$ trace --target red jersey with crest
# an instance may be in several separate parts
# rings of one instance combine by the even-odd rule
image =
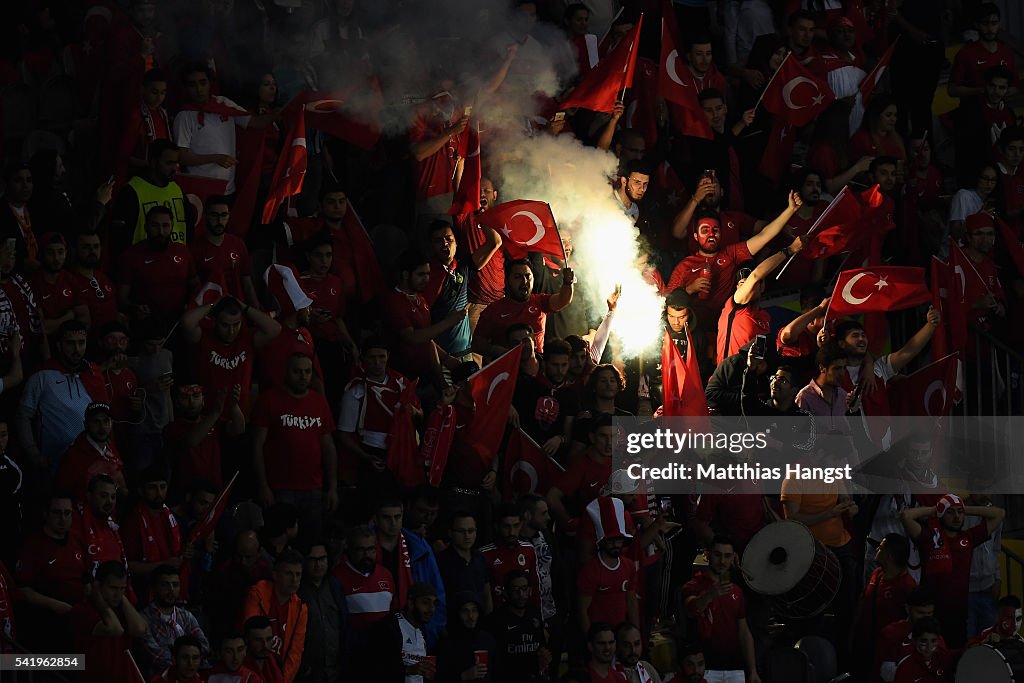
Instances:
[[[915,651],[912,635],[912,625],[908,619],[902,619],[883,628],[878,634],[874,649],[875,654],[870,681],[874,683],[882,683],[882,679],[879,673],[882,663],[891,662],[894,666]],[[944,651],[948,649],[944,640],[940,635],[937,651]]]
[[[40,269],[30,281],[37,303],[42,311],[43,317],[49,319],[61,318],[76,305],[83,303],[78,294],[77,284],[70,272],[63,270],[58,272],[55,282],[51,283],[47,281]]]
[[[592,598],[588,613],[591,623],[604,622],[611,624],[620,624],[628,619],[627,592],[635,591],[636,573],[635,563],[625,557],[617,558],[617,564],[611,567],[605,564],[600,556],[593,556],[580,570],[577,580],[578,594]]]
[[[164,251],[153,250],[147,242],[143,241],[128,248],[120,257],[120,282],[131,286],[132,301],[138,304],[147,304],[154,313],[178,316],[184,308],[189,295],[188,282],[196,277],[195,265],[191,254],[187,248],[179,244],[170,243]]]
[[[1011,75],[1009,84],[1011,88],[1019,83],[1013,50],[1004,43],[1000,42],[995,52],[991,52],[979,41],[966,43],[955,56],[950,81],[952,83],[968,87],[984,87],[984,75],[987,70],[996,66],[1005,66]]]
[[[323,372],[315,348],[312,335],[304,326],[293,330],[282,323],[282,329],[279,335],[259,351],[259,367],[258,380],[260,391],[272,388],[283,388],[285,384],[288,358],[294,353],[300,353],[309,357],[313,364],[312,370],[314,376],[323,379]]]
[[[727,670],[744,668],[738,632],[738,620],[746,618],[744,595],[739,586],[734,583],[730,594],[715,597],[703,611],[697,612],[693,600],[687,604],[687,613],[697,621],[697,639],[702,643],[708,668],[715,670],[723,669]],[[716,583],[717,579],[711,575],[703,572],[698,572],[695,577],[685,584],[683,588],[684,600],[693,597],[698,597],[709,589]]]
[[[506,297],[488,305],[481,314],[474,334],[479,334],[498,345],[504,345],[508,327],[521,323],[529,325],[534,334],[537,352],[543,352],[544,330],[547,314],[551,312],[550,301],[553,295],[545,294],[531,294],[525,303]]]
[[[30,587],[44,595],[66,602],[73,605],[84,598],[84,579],[88,574],[89,568],[85,559],[85,551],[77,537],[70,533],[62,540],[51,538],[40,530],[29,536],[19,549],[15,570],[15,577],[19,586]]]
[[[881,629],[904,618],[905,614],[906,597],[909,592],[917,587],[917,583],[906,569],[893,579],[885,578],[883,568],[877,567],[872,573],[864,589],[863,600],[863,608],[859,628],[865,643],[870,643]]]
[[[942,528],[939,519],[932,517],[922,529],[921,535],[916,539],[922,561],[922,585],[935,599],[937,613],[944,614],[962,611],[966,613],[970,578],[970,569],[974,548],[990,539],[984,523],[961,532],[955,537],[948,536]]]
[[[174,481],[185,481],[205,480],[213,483],[219,491],[223,488],[221,464],[220,429],[218,423],[214,425],[197,445],[190,447],[185,444],[186,435],[196,428],[199,421],[189,422],[180,417],[165,427],[163,432],[164,442],[172,464]]]
[[[124,548],[120,535],[119,526],[112,517],[105,519],[98,518],[89,506],[79,503],[74,518],[73,533],[76,533],[85,549],[85,560],[92,565],[88,567],[89,573],[94,574],[99,565],[106,561],[119,561],[127,565],[124,552]]]
[[[489,580],[495,609],[505,603],[504,586],[505,576],[511,571],[517,569],[526,571],[529,575],[529,581],[532,588],[530,602],[539,609],[541,605],[541,599],[537,565],[536,550],[532,544],[522,540],[518,540],[515,546],[509,547],[503,543],[499,544],[493,543],[482,546],[479,550],[485,561],[489,574]]]
[[[399,401],[402,392],[408,384],[408,379],[396,371],[388,368],[384,382],[377,382],[365,376],[356,377],[346,386],[338,426],[339,430],[358,434],[363,444],[367,444],[365,432],[386,435],[390,434],[394,418],[394,411]],[[385,447],[372,442],[367,445]]]
[[[390,362],[393,367],[412,379],[428,376],[434,364],[435,353],[431,339],[419,344],[408,344],[401,341],[401,333],[408,328],[418,330],[430,327],[432,323],[429,305],[421,293],[407,293],[396,287],[384,297],[383,305],[384,311],[382,318],[383,330],[387,340],[393,350]]]
[[[110,370],[103,372],[106,382],[109,395],[113,419],[118,422],[129,422],[132,418],[129,400],[138,387],[137,377],[131,369],[123,368],[118,370]]]
[[[85,500],[89,482],[95,475],[104,474],[110,476],[116,481],[123,477],[124,465],[113,441],[109,441],[101,451],[84,430],[67,449],[61,459],[56,473],[54,482],[58,488],[71,494],[75,501]]]
[[[344,593],[349,616],[349,624],[355,631],[364,631],[374,623],[390,614],[395,592],[393,578],[390,572],[381,564],[377,563],[369,574],[363,574],[352,567],[344,558],[332,571],[333,576],[338,580]]]
[[[0,560],[0,632],[13,639],[17,637],[13,604],[21,596],[5,565]]]
[[[195,240],[189,245],[200,281],[221,284],[226,294],[230,294],[241,301],[245,301],[241,280],[243,276],[251,276],[251,263],[247,249],[242,239],[235,235],[226,233],[221,244],[216,246],[206,236]]]
[[[341,335],[336,320],[343,318],[346,312],[346,308],[342,285],[340,278],[333,274],[329,273],[323,278],[316,278],[308,274],[301,277],[301,284],[307,295],[315,301],[312,306],[314,322],[310,324],[309,329],[314,339],[336,342],[341,341]],[[315,322],[319,312],[325,312],[332,317],[325,322]]]
[[[244,321],[235,339],[230,342],[223,342],[215,334],[212,321],[207,317],[201,324],[201,336],[196,348],[196,370],[198,382],[203,388],[207,403],[211,405],[218,389],[230,392],[235,383],[241,386],[241,392],[239,401],[241,409],[245,412],[251,387],[255,352],[253,341],[255,330],[246,326]]]
[[[716,254],[709,256],[697,254],[686,257],[677,265],[671,276],[667,287],[668,291],[681,287],[685,287],[701,277],[701,272],[706,264],[710,267],[712,274],[711,290],[707,299],[694,299],[694,306],[704,313],[701,319],[717,319],[717,313],[721,311],[727,301],[735,291],[735,274],[739,265],[753,258],[744,241],[721,247]],[[709,317],[713,312],[715,317]]]
[[[75,289],[78,303],[83,304],[88,308],[90,316],[90,327],[93,332],[108,323],[118,319],[118,304],[117,297],[112,281],[103,273],[96,270],[93,278],[88,278],[76,272],[69,272],[71,286]]]
[[[127,517],[122,532],[127,557],[134,561],[149,562],[164,561],[176,556],[181,552],[181,530],[176,518],[166,505],[154,510],[141,501]]]

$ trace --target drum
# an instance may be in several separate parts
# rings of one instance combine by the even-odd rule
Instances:
[[[742,571],[750,588],[766,597],[770,607],[779,617],[792,620],[805,619],[819,615],[836,595],[840,584],[841,572],[838,559],[825,545],[815,538],[806,525],[793,521],[781,521],[767,525],[750,540],[742,556]]]
[[[999,642],[993,645],[981,645],[967,649],[960,658],[956,670],[955,683],[1019,683],[1024,681],[1024,641],[1016,639]]]

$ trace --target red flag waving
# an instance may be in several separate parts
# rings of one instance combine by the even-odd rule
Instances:
[[[229,501],[231,492],[239,476],[239,472],[237,470],[229,483],[211,506],[206,516],[192,527],[183,546],[205,539],[209,534],[214,532],[219,521]]]
[[[892,58],[896,44],[900,41],[898,37],[889,47],[871,71],[862,81],[859,87],[859,92],[863,103],[867,103],[881,79],[884,75]]]
[[[578,84],[559,105],[560,109],[582,108],[600,112],[612,112],[616,101],[620,99],[623,90],[632,85],[637,56],[639,39],[643,17],[642,13],[640,18],[634,26],[607,56],[600,60],[596,67],[583,75]]]
[[[971,312],[967,297],[967,290],[986,288],[985,284],[965,253],[954,242],[950,248],[950,255],[947,269],[946,292],[946,304],[949,315],[946,319],[949,325],[950,348],[954,351],[967,351],[969,344],[968,323],[971,318]],[[968,278],[973,285],[968,285]]]
[[[888,215],[881,213],[885,197],[879,193],[877,185],[859,194],[854,194],[845,185],[840,191],[808,232],[805,238],[806,246],[804,252],[808,258],[815,259],[835,255],[845,251],[851,251],[891,228]]]
[[[425,474],[423,464],[416,441],[416,433],[409,407],[420,405],[416,393],[418,381],[408,382],[401,392],[395,411],[394,421],[388,438],[387,459],[387,468],[392,474],[403,491],[407,491],[425,482]]]
[[[896,267],[880,266],[872,268],[848,270],[841,272],[837,280],[829,305],[829,317],[833,318],[870,312],[883,312],[904,309],[932,301],[932,296],[925,284],[924,269],[917,267]]]
[[[336,246],[334,258],[336,263],[341,259],[347,259],[355,275],[358,297],[361,304],[367,304],[378,295],[383,280],[383,276],[372,241],[369,235],[350,200],[346,200],[348,206],[342,221],[341,225],[347,239],[348,254],[341,254]]]
[[[819,79],[796,60],[790,53],[783,62],[762,95],[762,102],[767,110],[794,126],[804,126],[818,116],[834,101],[834,95],[827,84]]]
[[[479,122],[477,121],[469,126],[467,130],[467,147],[461,179],[454,196],[452,205],[448,211],[449,215],[457,216],[471,213],[480,210],[481,174],[481,147],[479,133]]]
[[[518,376],[522,345],[516,346],[468,378],[475,404],[475,414],[466,439],[473,444],[485,463],[490,464],[496,456],[501,439],[504,433]]]
[[[889,385],[890,406],[893,415],[942,417],[950,415],[953,405],[959,402],[961,397],[957,384],[959,365],[959,354],[952,353]]]
[[[686,327],[688,356],[684,363],[678,348],[667,329],[664,334],[662,354],[663,398],[662,415],[667,416],[684,416],[707,417],[709,413],[696,355],[696,348],[692,343],[688,327]]]
[[[262,224],[270,224],[276,215],[279,207],[290,197],[301,191],[307,167],[307,151],[304,109],[296,108],[290,118],[289,129],[284,141],[284,148],[278,159],[268,192],[268,196],[262,212]]]
[[[537,252],[562,258],[564,254],[556,223],[549,205],[543,202],[531,200],[512,200],[498,205],[482,213],[479,218],[479,223],[496,230],[501,233],[504,247],[513,259],[524,258],[528,252]]]
[[[664,13],[662,21],[660,66],[657,93],[671,104],[672,119],[675,127],[680,134],[707,139],[713,139],[713,132],[697,99],[698,93],[689,78],[680,77],[680,72],[688,68],[680,56],[678,48],[679,42],[676,38],[679,34],[675,26],[674,12],[669,6]]]
[[[379,83],[373,78],[362,93],[365,101],[360,103],[358,116],[350,112],[354,108],[350,103],[353,98],[349,93],[332,91],[304,91],[297,95],[288,106],[304,107],[307,125],[364,149],[369,150],[376,146],[381,134],[379,120],[379,112],[384,108]]]
[[[505,450],[504,485],[505,497],[511,501],[524,495],[533,494],[546,495],[563,469],[559,464],[542,451],[540,446],[525,432],[520,427],[511,431]]]
[[[776,117],[773,122],[771,134],[758,168],[760,174],[778,183],[789,168],[796,140],[795,128],[780,117]]]
[[[441,485],[455,431],[456,423],[455,407],[441,403],[435,408],[428,419],[420,449],[420,458],[429,471],[428,481],[432,486],[437,487]]]

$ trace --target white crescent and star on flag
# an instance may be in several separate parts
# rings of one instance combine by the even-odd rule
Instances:
[[[797,76],[789,81],[782,89],[782,96],[785,103],[790,109],[797,110],[805,108],[809,106],[816,106],[822,104],[825,98],[816,82],[808,77],[802,76]],[[792,96],[797,87],[804,83],[812,85],[816,94],[812,97],[810,102],[803,104],[798,104],[794,103]]]
[[[846,283],[841,292],[842,299],[846,302],[852,305],[861,305],[870,299],[874,294],[879,292],[889,285],[884,274],[880,275],[868,272],[863,272],[855,275]],[[871,291],[865,295],[858,296],[853,292],[854,288],[860,280],[869,276],[875,278],[875,282],[873,285],[876,291]]]
[[[546,230],[540,218],[532,212],[523,210],[515,213],[510,217],[510,222],[514,221],[517,217],[523,216],[529,219],[532,223],[534,227],[534,235],[528,240],[520,240],[513,237],[513,232],[506,222],[501,231],[504,236],[511,239],[521,245],[531,246],[535,244],[545,237]]]
[[[510,374],[507,372],[501,372],[493,379],[488,389],[486,400],[486,404],[490,405],[492,394],[500,383],[510,378]]]

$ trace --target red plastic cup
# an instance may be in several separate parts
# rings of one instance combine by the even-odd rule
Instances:
[[[436,656],[426,655],[423,659],[429,663],[431,667],[431,670],[429,674],[425,676],[426,679],[431,680],[435,679],[436,673],[436,666],[437,662],[436,660]]]
[[[474,650],[474,662],[476,666],[488,666],[489,653],[487,650]]]

